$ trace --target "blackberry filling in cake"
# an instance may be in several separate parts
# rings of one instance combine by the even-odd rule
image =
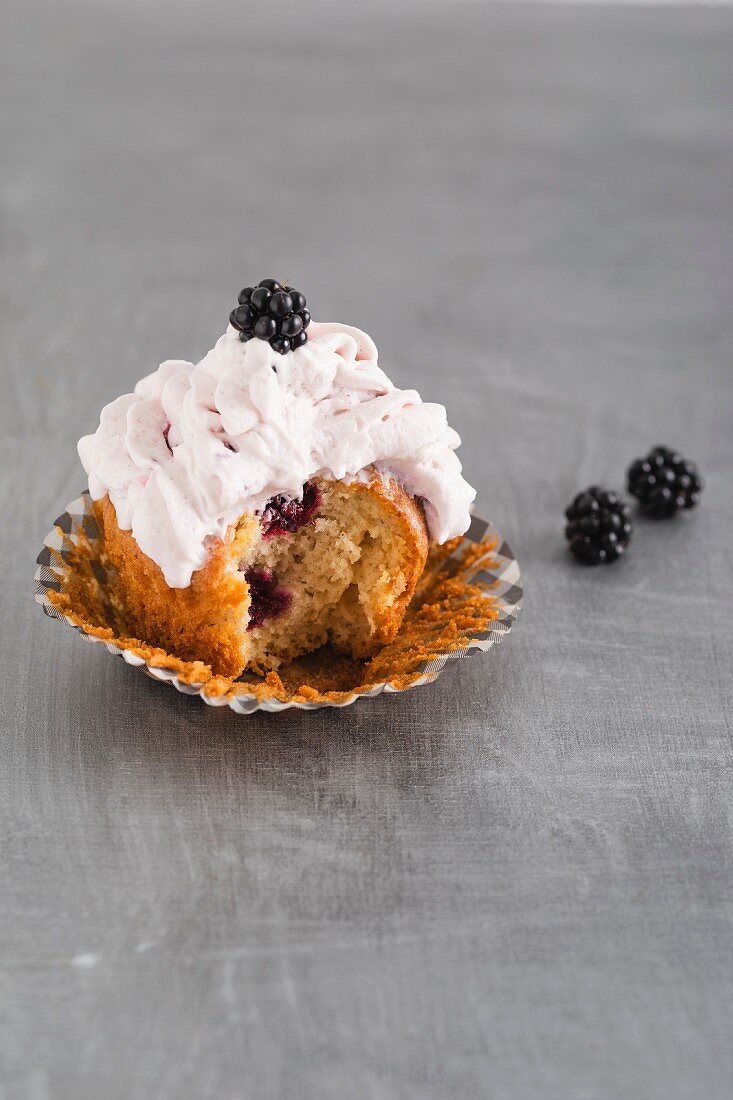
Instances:
[[[440,543],[467,530],[473,491],[463,479],[455,450],[460,440],[448,425],[443,406],[423,403],[416,390],[399,391],[378,366],[376,348],[367,335],[349,326],[311,322],[304,295],[273,279],[243,290],[226,333],[198,364],[169,360],[102,411],[99,430],[79,443],[108,557],[119,577],[119,595],[130,633],[181,658],[205,661],[217,673],[234,677],[245,670],[274,668],[327,643],[355,657],[369,656],[395,637],[424,565],[430,541]]]
[[[261,517],[261,524],[264,537],[289,533],[294,533],[306,524],[313,523],[321,499],[319,490],[311,481],[303,487],[302,499],[289,499],[281,495],[273,497],[266,505]]]
[[[250,602],[248,612],[247,630],[250,631],[263,625],[267,620],[276,618],[285,612],[289,607],[292,601],[291,595],[284,589],[279,587],[277,579],[271,570],[250,567],[245,570],[245,578],[249,587]]]

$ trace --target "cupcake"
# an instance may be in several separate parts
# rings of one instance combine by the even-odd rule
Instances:
[[[455,450],[461,441],[447,423],[444,406],[423,402],[416,391],[397,389],[378,365],[377,349],[368,335],[347,325],[311,322],[304,295],[289,286],[265,279],[257,287],[243,289],[226,331],[199,364],[170,359],[102,410],[98,431],[81,439],[78,446],[102,536],[104,554],[116,577],[115,592],[131,634],[182,659],[206,662],[216,674],[235,678],[247,670],[264,672],[326,645],[355,658],[371,657],[396,636],[431,546],[465,533],[475,492],[464,480]]]

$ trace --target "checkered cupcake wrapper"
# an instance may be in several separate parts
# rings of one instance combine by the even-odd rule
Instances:
[[[318,709],[325,706],[347,706],[359,699],[411,689],[433,682],[449,664],[481,652],[487,652],[508,634],[522,606],[523,595],[522,580],[518,564],[508,545],[491,522],[474,513],[468,532],[453,553],[439,564],[436,573],[455,574],[460,567],[460,554],[467,544],[496,544],[489,557],[489,565],[472,578],[474,583],[484,587],[493,600],[497,617],[489,623],[486,630],[473,636],[464,647],[435,656],[420,665],[418,678],[405,687],[398,687],[388,682],[375,684],[366,689],[354,691],[336,702],[263,699],[253,695],[207,696],[204,685],[183,682],[173,670],[148,665],[139,655],[116,644],[89,634],[59,610],[49,599],[49,592],[61,592],[71,548],[82,536],[92,544],[101,536],[91,509],[91,499],[87,491],[68,506],[55,522],[37,559],[35,599],[41,606],[45,614],[70,626],[89,642],[101,644],[111,653],[122,657],[125,662],[156,680],[170,684],[183,694],[200,696],[210,706],[228,706],[237,713],[248,714],[258,710],[275,712],[294,707],[305,710]],[[104,571],[98,566],[97,579],[104,585]]]

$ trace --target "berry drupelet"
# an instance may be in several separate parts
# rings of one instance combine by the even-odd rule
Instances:
[[[666,518],[683,509],[691,509],[698,504],[703,487],[703,481],[695,464],[684,459],[679,453],[662,446],[657,446],[650,451],[648,455],[633,462],[627,472],[628,490],[638,500],[643,511],[653,518]]]
[[[239,294],[239,305],[230,313],[229,322],[239,333],[240,341],[245,342],[255,337],[267,341],[276,352],[283,354],[303,346],[307,341],[307,329],[311,320],[304,295],[286,284],[282,284],[273,279],[264,279],[255,287],[245,287]]]
[[[577,495],[566,510],[567,523],[565,532],[569,543],[569,547],[576,559],[587,564],[605,564],[617,560],[627,549],[632,533],[629,506],[623,502],[617,493],[605,491],[595,485]]]

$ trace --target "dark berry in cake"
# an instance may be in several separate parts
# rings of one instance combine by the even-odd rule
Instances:
[[[628,490],[638,500],[643,511],[653,518],[664,518],[672,516],[682,509],[691,509],[699,503],[704,484],[696,465],[672,449],[657,445],[648,455],[633,462],[627,472]]]
[[[239,305],[231,312],[229,319],[231,325],[239,332],[240,340],[244,342],[255,337],[267,341],[275,352],[283,354],[303,346],[307,341],[307,329],[311,319],[310,313],[306,307],[306,298],[301,292],[273,279],[264,279],[255,287],[245,287],[238,296]]]
[[[248,631],[261,626],[268,620],[280,616],[289,608],[292,601],[292,595],[284,589],[278,587],[277,580],[272,570],[249,568],[245,573],[245,578],[249,586],[250,594],[249,621],[247,627]]]
[[[632,525],[630,521],[630,507],[614,492],[608,492],[597,486],[592,486],[577,495],[566,510],[567,525],[565,531],[571,551],[576,559],[587,564],[607,564],[619,558],[627,549],[632,533]]]
[[[317,485],[308,481],[303,488],[303,494],[300,500],[279,495],[272,498],[263,509],[260,519],[264,539],[276,535],[293,534],[303,526],[314,523],[321,500],[321,495]]]

